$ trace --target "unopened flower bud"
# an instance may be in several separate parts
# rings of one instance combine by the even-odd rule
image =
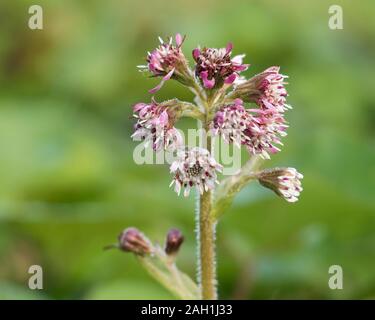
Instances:
[[[174,255],[178,252],[180,247],[184,240],[184,238],[180,230],[176,229],[172,229],[168,232],[165,245],[165,251],[167,255]]]
[[[268,169],[264,170],[258,174],[258,179],[261,184],[267,188],[271,189],[278,195],[282,197],[289,202],[296,202],[302,190],[301,181],[300,181],[304,176],[294,168],[275,168],[273,169]]]
[[[131,252],[140,255],[151,253],[151,249],[152,247],[151,242],[137,229],[132,227],[124,230],[118,237],[119,241],[119,248],[124,251]]]

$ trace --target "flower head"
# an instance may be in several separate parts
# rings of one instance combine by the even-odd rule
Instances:
[[[184,190],[184,196],[188,196],[192,187],[195,186],[201,194],[205,191],[212,190],[217,182],[218,184],[216,171],[221,171],[222,167],[211,155],[207,149],[197,147],[189,149],[177,151],[177,159],[171,165],[170,170],[174,175],[171,185],[175,184],[175,190],[179,195],[182,187]]]
[[[231,59],[231,54],[233,46],[230,42],[226,48],[205,48],[201,49],[197,48],[193,50],[193,57],[196,62],[196,69],[195,67],[196,76],[202,81],[204,88],[210,89],[221,86],[223,83],[232,84],[236,79],[239,73],[247,69],[249,65],[241,63],[244,55],[238,55],[232,58]]]
[[[182,52],[181,48],[184,38],[180,34],[176,34],[175,39],[176,44],[174,46],[172,36],[166,42],[159,37],[160,46],[151,52],[148,53],[147,60],[147,65],[138,66],[141,71],[147,71],[151,72],[154,76],[163,78],[159,85],[149,91],[151,93],[155,93],[163,86],[164,82],[168,80],[172,77],[179,81],[184,82],[188,68],[187,65],[187,60]]]
[[[214,135],[221,135],[226,143],[234,143],[238,147],[245,143],[248,138],[247,134],[248,130],[257,130],[257,123],[253,121],[252,116],[245,108],[241,99],[236,99],[232,104],[228,104],[221,107],[219,111],[215,115],[212,124],[212,131]]]
[[[152,243],[137,229],[132,227],[126,229],[120,234],[118,238],[119,242],[119,248],[125,251],[132,252],[136,254],[141,255],[148,254],[152,252]]]
[[[276,168],[272,169],[268,169],[264,170],[258,174],[258,179],[261,184],[267,188],[271,189],[278,195],[282,197],[289,202],[296,202],[302,190],[301,180],[304,176],[294,168]]]
[[[173,107],[158,104],[156,101],[152,100],[151,104],[139,103],[133,106],[134,116],[137,120],[135,127],[135,131],[132,136],[133,140],[137,141],[142,140],[146,141],[146,146],[151,142],[153,150],[158,151],[162,149],[172,151],[176,150],[182,143],[182,137],[178,130],[174,126],[174,124],[177,120],[178,116]]]
[[[213,134],[222,136],[227,143],[233,143],[238,147],[245,145],[250,154],[259,154],[262,158],[269,159],[269,152],[274,153],[281,150],[275,145],[282,145],[280,138],[286,135],[286,128],[288,127],[282,115],[278,113],[269,110],[253,109],[245,109],[242,100],[236,99],[232,104],[224,105],[215,115],[212,125]]]
[[[257,113],[252,119],[252,125],[245,130],[245,134],[246,138],[245,143],[247,150],[252,154],[258,154],[265,159],[270,159],[269,153],[276,153],[280,151],[280,148],[276,145],[283,145],[280,138],[287,135],[286,130],[288,126],[283,116],[277,112],[267,111],[256,109],[252,109],[251,111]]]
[[[235,87],[234,93],[234,97],[239,97],[245,101],[256,102],[263,110],[275,110],[279,112],[283,112],[291,108],[286,102],[287,92],[284,85],[287,83],[283,80],[288,77],[279,73],[280,67],[273,66],[267,69],[261,73],[244,82],[243,81]]]

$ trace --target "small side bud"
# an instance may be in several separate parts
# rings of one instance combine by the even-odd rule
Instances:
[[[166,254],[170,256],[175,255],[178,253],[180,247],[184,240],[184,238],[181,232],[177,229],[172,229],[168,232],[165,245],[165,250]]]
[[[301,180],[304,176],[294,168],[275,168],[273,169],[267,169],[260,172],[257,176],[259,181],[263,186],[272,190],[278,195],[282,197],[289,202],[296,202],[299,196],[302,191]]]
[[[132,252],[138,255],[143,255],[151,253],[152,249],[151,242],[137,229],[133,227],[124,230],[118,237],[119,241],[119,248],[124,251]]]

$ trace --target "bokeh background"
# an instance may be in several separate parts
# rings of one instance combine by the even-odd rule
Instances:
[[[294,166],[304,173],[304,191],[298,203],[290,205],[254,183],[244,189],[218,226],[218,271],[221,297],[232,299],[296,299],[375,298],[375,76],[375,4],[373,0],[351,1],[220,1],[216,0],[136,1],[37,1],[44,8],[44,31],[32,31],[27,26],[31,1],[1,0],[0,5],[0,299],[168,299],[173,297],[140,269],[132,255],[116,251],[102,251],[103,246],[115,242],[118,234],[127,226],[137,226],[153,240],[162,242],[169,227],[179,227],[187,237],[177,264],[194,278],[195,270],[194,198],[177,197],[168,186],[170,178],[166,165],[134,165],[132,154],[136,144],[129,139],[132,131],[131,104],[150,99],[148,92],[159,80],[148,79],[137,71],[136,66],[143,63],[146,52],[158,45],[157,36],[168,36],[179,32],[188,35],[184,46],[187,56],[197,44],[223,48],[229,40],[234,43],[234,54],[247,53],[246,61],[252,65],[245,75],[250,76],[272,65],[280,65],[282,72],[289,75],[289,101],[295,108],[286,115],[291,127],[283,149],[267,165]],[[44,290],[31,291],[27,286],[29,265],[40,264],[44,271]],[[328,29],[328,7],[333,4],[342,5],[344,12],[344,30]],[[328,286],[328,267],[337,264],[344,269],[344,290],[330,290]],[[158,100],[174,97],[187,100],[193,96],[170,80],[157,95]],[[195,125],[184,120],[182,126]]]

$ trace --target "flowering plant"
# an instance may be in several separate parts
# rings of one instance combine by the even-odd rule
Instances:
[[[192,91],[195,95],[194,103],[186,102],[174,99],[159,103],[153,97],[149,103],[137,103],[133,108],[136,121],[132,138],[144,142],[145,147],[150,146],[155,152],[164,151],[176,156],[170,166],[175,193],[188,197],[192,189],[196,189],[198,196],[197,215],[198,276],[197,283],[178,269],[175,262],[183,237],[179,230],[171,229],[167,235],[164,248],[152,243],[145,235],[135,228],[128,228],[121,233],[117,247],[125,251],[133,252],[148,272],[157,280],[177,296],[183,299],[217,299],[217,287],[215,257],[215,228],[220,217],[230,205],[235,195],[250,182],[255,180],[288,202],[296,202],[302,190],[301,183],[302,175],[293,168],[260,169],[261,164],[273,154],[279,152],[288,127],[284,113],[291,108],[286,102],[285,76],[279,73],[280,67],[271,67],[248,80],[240,74],[250,66],[243,63],[244,54],[232,57],[233,46],[230,42],[225,48],[195,48],[191,54],[195,63],[192,69],[182,50],[182,46],[185,38],[177,33],[174,45],[172,37],[165,41],[160,38],[160,46],[147,55],[147,65],[138,66],[141,71],[149,72],[153,77],[161,77],[161,82],[149,92],[155,94],[170,78],[177,81]],[[213,157],[213,137],[220,137],[228,144],[232,144],[236,148],[244,147],[251,157],[235,174],[218,180],[218,175],[224,167]],[[175,126],[182,117],[195,118],[206,133],[201,146],[189,147],[184,145],[182,136]]]

